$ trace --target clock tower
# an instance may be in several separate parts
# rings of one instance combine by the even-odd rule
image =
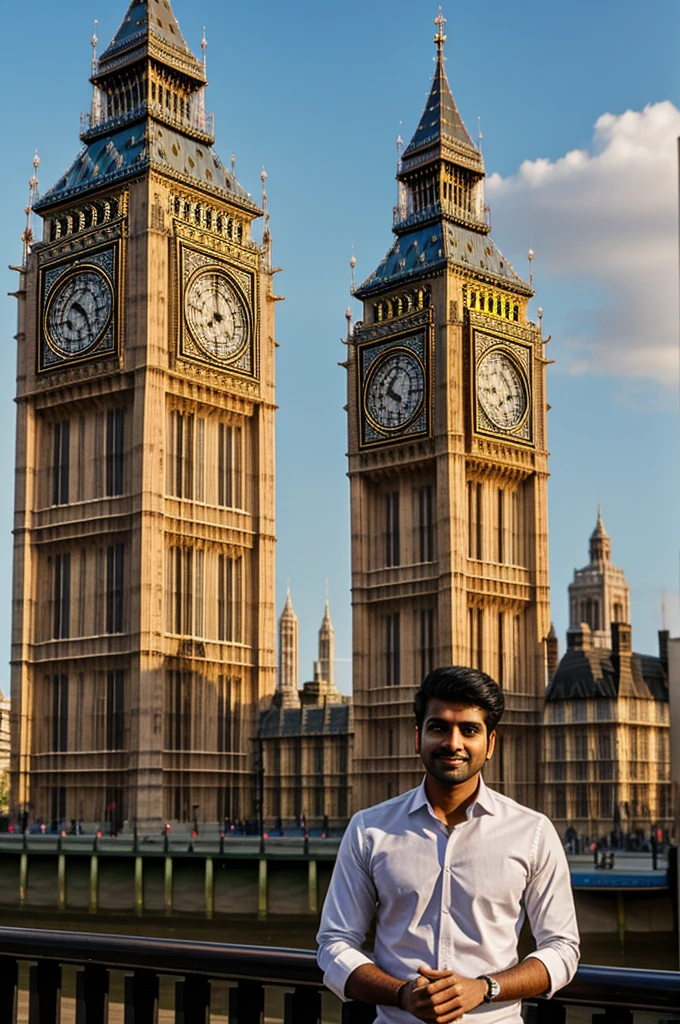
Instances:
[[[268,227],[261,245],[252,237],[253,222],[263,213],[214,150],[213,122],[205,107],[205,60],[196,60],[184,40],[168,0],[133,0],[113,40],[93,65],[91,111],[81,120],[82,149],[71,167],[34,207],[44,220],[43,240],[33,245],[20,271],[17,396],[18,403],[12,657],[12,812],[59,822],[73,818],[155,828],[167,821],[247,817],[253,813],[252,744],[261,703],[275,691],[274,537],[274,305]]]
[[[485,173],[481,150],[473,144],[458,111],[445,74],[443,16],[436,20],[437,67],[423,115],[398,164],[398,199],[393,221],[394,240],[384,260],[355,293],[363,303],[363,316],[348,339],[349,468],[352,524],[353,688],[355,714],[355,806],[359,808],[395,795],[419,783],[422,773],[413,751],[413,693],[426,674],[438,665],[461,664],[481,668],[504,688],[507,710],[487,780],[513,798],[537,806],[538,731],[546,681],[544,640],[549,630],[546,415],[544,342],[539,327],[527,320],[527,304],[533,293],[492,241],[483,189]]]

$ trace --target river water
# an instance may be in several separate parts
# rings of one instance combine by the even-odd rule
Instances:
[[[261,922],[249,917],[224,917],[208,920],[191,916],[149,917],[138,918],[127,914],[100,913],[96,915],[68,913],[23,911],[12,913],[11,919],[5,919],[3,924],[20,927],[59,929],[229,943],[307,949],[315,949],[316,922],[302,917],[273,917]],[[581,962],[586,964],[668,970],[678,970],[678,946],[676,937],[670,932],[633,932],[626,935],[623,949],[616,934],[588,934],[581,937]]]

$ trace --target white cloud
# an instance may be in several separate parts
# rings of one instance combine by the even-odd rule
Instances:
[[[486,186],[498,238],[531,238],[536,255],[535,267],[543,284],[559,287],[561,314],[559,331],[560,365],[574,373],[594,372],[654,381],[676,387],[678,376],[678,137],[680,133],[680,111],[666,100],[622,115],[604,114],[597,121],[590,150],[575,150],[556,160],[525,161],[514,176],[491,175]]]

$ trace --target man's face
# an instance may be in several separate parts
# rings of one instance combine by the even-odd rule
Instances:
[[[428,702],[422,729],[416,728],[416,749],[427,772],[439,782],[447,786],[455,786],[465,782],[480,771],[494,751],[496,732],[488,734],[483,710],[477,707],[452,703],[432,698]]]

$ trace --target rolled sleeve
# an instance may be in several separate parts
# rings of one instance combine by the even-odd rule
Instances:
[[[527,958],[538,958],[545,966],[550,978],[550,988],[546,994],[548,999],[569,983],[576,973],[580,955],[579,936],[568,861],[557,832],[548,818],[541,818],[535,844],[534,866],[530,880],[525,891],[525,907],[537,947]]]
[[[317,940],[319,945],[317,960],[324,973],[324,984],[342,1000],[347,1001],[345,989],[348,978],[358,967],[374,962],[361,948],[375,912],[376,892],[366,864],[366,844],[362,815],[360,811],[351,821],[341,843],[328,892],[324,904]]]

